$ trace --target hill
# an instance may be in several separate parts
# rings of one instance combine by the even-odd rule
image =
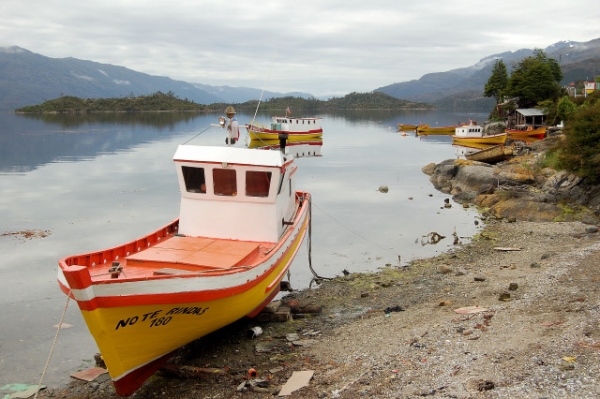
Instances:
[[[111,112],[137,112],[160,111],[222,112],[230,103],[215,103],[208,105],[199,104],[187,99],[183,100],[178,98],[172,92],[166,93],[159,92],[146,96],[131,96],[123,98],[94,99],[65,96],[36,105],[17,108],[16,113],[49,114]],[[418,110],[434,109],[433,105],[413,102],[399,99],[380,92],[373,93],[352,93],[341,98],[336,98],[325,101],[314,98],[306,98],[289,96],[278,98],[272,98],[261,103],[259,108],[266,110],[285,112],[286,108],[304,112],[317,112],[339,110]],[[237,110],[254,111],[258,105],[258,100],[253,100],[242,103],[232,103]]]
[[[173,93],[178,97],[198,104],[231,103],[239,104],[260,98],[261,90],[256,88],[223,86],[211,86],[200,83],[190,83],[171,79],[167,77],[153,76],[117,66],[72,58],[54,59],[17,47],[0,48],[0,109],[14,109],[28,105],[41,103],[49,99],[70,96],[81,98],[124,98],[149,95],[159,92]],[[497,59],[503,59],[510,71],[522,59],[533,54],[534,49],[522,49],[487,56],[474,65],[448,71],[427,74],[416,80],[391,84],[373,90],[411,102],[433,104],[440,109],[467,110],[490,110],[494,104],[493,99],[483,97],[483,88]],[[547,55],[558,60],[564,75],[563,84],[589,79],[600,74],[600,38],[586,42],[563,41],[544,48]],[[300,92],[288,93],[265,92],[262,99],[289,97],[311,99],[312,95]],[[355,103],[356,108],[362,107],[361,103]]]
[[[158,92],[173,92],[178,96],[200,104],[208,104],[220,102],[241,102],[260,97],[260,90],[247,88],[214,87],[174,80],[167,77],[153,76],[128,69],[123,67],[72,58],[50,58],[16,46],[0,49],[0,109],[13,109],[32,104],[38,104],[47,100],[64,96],[72,96],[82,98],[111,98],[147,95]],[[264,98],[288,95],[279,93],[266,92]],[[293,93],[299,96],[311,96],[303,93]]]
[[[439,108],[459,110],[470,109],[490,109],[494,104],[493,99],[482,97],[485,84],[491,75],[492,69],[497,59],[503,59],[510,73],[515,65],[524,58],[533,55],[534,49],[521,49],[514,52],[506,52],[487,56],[474,65],[448,71],[427,74],[417,80],[397,83],[381,87],[375,90],[400,98],[420,102],[434,103]],[[600,38],[583,43],[570,41],[559,42],[549,46],[544,50],[548,56],[557,59],[563,70],[564,77],[561,84],[565,85],[575,80],[591,78],[600,74]]]

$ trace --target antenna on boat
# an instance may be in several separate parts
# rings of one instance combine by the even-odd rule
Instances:
[[[277,52],[277,49],[275,49],[275,53],[274,53],[270,68],[264,83],[258,103],[256,108],[255,113],[249,125],[253,125],[256,118],[259,107],[262,100],[263,95],[265,91],[267,83],[269,79],[274,63]]]

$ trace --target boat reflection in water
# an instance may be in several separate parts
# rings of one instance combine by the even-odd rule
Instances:
[[[285,145],[286,153],[295,157],[295,158],[304,157],[315,157],[322,156],[321,151],[323,140],[322,138],[316,138],[299,141],[288,141]],[[281,146],[280,140],[250,140],[248,147],[250,148],[270,150],[280,150]]]

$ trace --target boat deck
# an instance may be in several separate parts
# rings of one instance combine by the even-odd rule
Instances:
[[[127,256],[118,261],[123,270],[118,279],[128,280],[161,276],[206,273],[231,273],[237,268],[246,269],[255,265],[264,257],[266,252],[274,245],[273,243],[242,241],[173,235],[148,248]],[[92,280],[97,282],[113,280],[110,270],[111,264],[93,265]]]

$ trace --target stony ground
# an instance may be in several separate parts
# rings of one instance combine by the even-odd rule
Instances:
[[[594,227],[578,223],[493,222],[470,244],[456,247],[454,253],[417,261],[404,268],[384,267],[376,274],[353,274],[322,283],[318,288],[289,294],[285,299],[322,307],[322,314],[298,314],[292,321],[264,323],[243,320],[183,348],[173,360],[171,369],[157,373],[132,398],[267,398],[276,396],[295,371],[313,370],[314,374],[308,385],[292,393],[290,398],[600,398],[600,235]],[[41,391],[39,397],[108,399],[117,397],[110,382],[84,383],[75,381],[68,386]],[[265,332],[258,337],[250,339],[248,331],[257,324]],[[252,368],[256,371],[256,378],[247,377]]]

